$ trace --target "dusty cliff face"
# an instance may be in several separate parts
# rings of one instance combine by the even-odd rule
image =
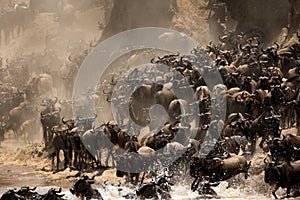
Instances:
[[[237,21],[236,31],[245,33],[254,32],[262,34],[263,38],[266,40],[271,40],[280,33],[282,28],[287,26],[289,22],[288,18],[290,9],[290,4],[288,0],[264,0],[266,1],[252,0],[239,1],[235,0],[233,1],[225,0],[231,18]]]
[[[102,39],[103,40],[114,34],[127,30],[142,27],[162,27],[169,28],[173,16],[169,9],[170,7],[170,0],[150,0],[152,1],[144,0],[116,0],[113,8],[111,14],[110,19],[106,27],[103,32]]]

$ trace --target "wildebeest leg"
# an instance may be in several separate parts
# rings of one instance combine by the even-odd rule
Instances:
[[[52,160],[52,170],[54,170],[55,166],[55,162],[54,162],[56,154],[56,152],[54,152],[51,154]]]
[[[291,186],[289,186],[287,187],[286,198],[288,198],[290,197]]]
[[[47,128],[43,127],[43,137],[45,145],[46,147],[48,143],[47,139],[48,141],[47,134]]]
[[[251,165],[251,161],[250,160],[247,164],[247,167],[246,167],[244,176],[246,180],[249,176],[248,171]]]
[[[277,195],[276,197],[276,192],[279,188],[280,187],[276,184],[275,188],[273,189],[272,193],[275,199],[278,199]]]
[[[101,150],[97,150],[97,155],[96,156],[98,157],[95,157],[95,160],[97,164],[98,169],[100,167],[101,168],[102,167],[101,160]]]
[[[296,109],[296,120],[297,132],[297,136],[300,136],[300,109]]]
[[[52,142],[53,138],[53,133],[49,130],[51,129],[47,129],[48,143]]]
[[[65,160],[64,165],[64,169],[66,169],[69,164],[70,160],[69,161],[70,156],[69,151],[63,150],[64,154],[64,158]]]
[[[139,173],[131,173],[131,177],[132,181],[131,179],[132,183],[134,183],[136,186],[138,184],[139,178]],[[132,179],[135,178],[135,180]]]
[[[256,147],[256,139],[251,139],[250,142],[251,140],[250,145],[250,147],[249,148],[252,155],[255,153]]]
[[[199,177],[195,178],[195,179],[192,184],[191,186],[191,190],[193,191],[197,190],[198,187],[200,182],[200,178]]]
[[[79,169],[79,164],[80,160],[79,162],[77,158],[78,158],[78,151],[76,150],[74,151],[74,155],[73,166],[77,169]]]
[[[106,162],[106,166],[110,166],[108,165],[109,157],[113,158],[112,159],[112,167],[115,167],[114,159],[115,161],[114,155],[112,151],[113,151],[113,149],[109,150],[111,149],[108,150],[108,154],[105,164]]]
[[[57,152],[56,150],[57,163],[56,161],[57,167],[57,171],[59,171],[59,161],[60,163],[59,154],[60,150],[58,150]]]
[[[12,129],[12,130],[14,133],[15,140],[16,139],[18,139],[18,134],[17,127],[15,125]]]

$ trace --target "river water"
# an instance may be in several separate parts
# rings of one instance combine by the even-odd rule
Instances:
[[[66,199],[78,199],[70,193],[69,190],[76,178],[77,171],[70,172],[67,170],[54,174],[49,167],[51,165],[51,161],[42,155],[42,144],[34,144],[27,146],[23,146],[13,141],[7,141],[0,146],[0,196],[9,189],[18,188],[24,186],[37,187],[36,191],[41,194],[46,193],[50,187],[58,188],[61,187]],[[250,177],[246,180],[244,179],[242,174],[238,177],[234,188],[230,187],[227,189],[228,182],[221,182],[218,186],[212,188],[218,193],[218,199],[258,199],[262,200],[271,198],[271,189],[268,185],[264,183],[261,164],[263,155],[252,159],[252,164],[249,171]],[[115,171],[111,169],[103,172],[96,177],[93,188],[97,188],[105,200],[118,200],[124,199],[123,195],[133,192],[136,188],[133,186],[123,184],[125,180],[115,177]],[[190,187],[191,179],[186,181],[178,181],[176,186],[172,186],[171,195],[173,199],[187,200],[202,199],[204,196],[199,196],[197,192],[191,192]],[[278,197],[284,195],[285,190],[279,189],[277,193]],[[89,176],[91,177],[93,172],[90,172]],[[65,178],[70,175],[73,178]],[[122,182],[122,184],[117,183]]]
[[[11,166],[11,169],[0,169],[0,193],[1,195],[9,189],[18,188],[25,185],[33,187],[37,186],[36,191],[41,194],[45,193],[52,187],[57,188],[62,187],[62,193],[64,193],[66,199],[74,200],[79,199],[70,193],[68,188],[72,187],[72,182],[64,179],[54,181],[38,175],[31,175],[34,170],[25,167]],[[259,199],[261,200],[266,199],[270,199],[270,196],[266,194],[265,195],[257,193],[249,187],[237,188],[230,188],[226,189],[227,185],[227,182],[222,182],[219,186],[212,188],[219,194],[218,199]],[[105,200],[126,199],[122,196],[128,193],[133,192],[135,188],[132,186],[117,185],[108,183],[104,185],[103,183],[96,183],[93,187],[98,189],[102,195]],[[172,187],[171,195],[172,199],[191,200],[195,199],[204,198],[204,197],[197,194],[197,192],[192,192],[189,185],[179,184]]]

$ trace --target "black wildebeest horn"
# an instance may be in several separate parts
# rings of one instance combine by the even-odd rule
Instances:
[[[40,116],[41,114],[41,118],[46,118],[46,117],[51,115],[51,113],[44,114],[41,112]]]
[[[6,63],[9,65],[13,63],[9,61],[9,58],[6,58]]]
[[[225,39],[223,38],[226,36],[221,37],[221,35],[218,36],[219,41],[220,41],[224,43],[225,43]]]
[[[55,114],[57,114],[61,112],[61,108],[60,107],[56,109],[59,109],[55,111],[50,113],[50,115]]]
[[[108,96],[107,95],[106,101],[108,102],[112,102],[112,99]]]
[[[74,62],[75,59],[73,55],[71,53],[68,57],[68,59],[70,62]]]
[[[56,194],[57,197],[63,197],[65,195],[63,194]]]
[[[244,50],[242,47],[241,43],[239,43],[238,46],[238,51]]]
[[[267,53],[267,49],[264,50],[263,48],[264,44],[262,44],[261,47],[261,52],[265,53],[263,54]]]
[[[62,117],[62,122],[63,124],[67,124],[67,121],[64,120],[64,117]]]
[[[277,51],[280,47],[280,46],[276,41],[275,44],[277,48],[276,47]]]
[[[97,176],[95,175],[94,174],[92,178],[89,178],[89,180],[95,180],[93,179]]]
[[[112,85],[116,85],[117,83],[117,81],[115,79],[116,74],[113,74],[111,78],[111,80],[110,84]]]
[[[62,190],[61,186],[58,190],[55,190],[54,188],[55,193],[60,193]]]
[[[94,48],[95,47],[96,47],[99,41],[92,40],[90,43],[90,47]]]
[[[210,41],[208,46],[213,46],[214,44],[214,42],[212,41]]]
[[[104,88],[103,90],[103,94],[108,95],[112,94],[110,93],[112,92],[106,92]]]
[[[155,58],[152,58],[151,61],[152,64],[155,64],[156,63]]]
[[[45,99],[43,99],[40,105],[44,106],[45,104]]]
[[[180,54],[180,52],[178,50],[177,53],[172,55],[173,56],[179,56]]]
[[[31,187],[33,188],[29,188],[29,190],[33,191],[38,187]]]

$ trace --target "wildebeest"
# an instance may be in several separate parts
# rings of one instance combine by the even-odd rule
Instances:
[[[275,187],[272,191],[273,196],[277,199],[276,191],[281,187],[282,188],[287,188],[286,195],[287,199],[288,198],[290,197],[290,193],[292,186],[294,186],[299,185],[300,181],[300,161],[296,161],[294,162],[284,162],[281,164],[277,165],[276,166],[274,162],[266,163],[265,172],[265,179],[264,177],[265,182],[271,185],[275,185]]]
[[[245,173],[245,178],[249,177],[248,176],[248,170],[250,166],[251,162],[252,161],[247,161],[245,157],[243,156],[236,155],[230,154],[228,158],[226,158],[222,159],[217,157],[212,159],[200,158],[197,157],[193,158],[192,162],[190,166],[190,174],[194,179],[194,180],[191,187],[193,191],[197,189],[200,182],[204,180],[205,177],[207,177],[207,180],[212,183],[220,181],[224,181],[240,173]]]
[[[75,121],[76,121],[76,127],[78,127],[80,132],[82,132],[86,131],[90,129],[92,129],[93,122],[94,122],[97,117],[97,116],[95,113],[93,117],[77,117]]]
[[[298,160],[300,159],[300,137],[292,134],[285,134],[287,135],[282,135],[282,139],[278,137],[268,141],[268,145],[271,155],[272,161],[275,161],[276,163],[280,161],[286,161],[288,162]]]
[[[42,127],[43,127],[43,138],[46,145],[48,145],[52,140],[52,133],[49,131],[51,130],[53,126],[58,125],[60,122],[60,113],[61,109],[56,107],[55,105],[57,102],[57,98],[54,99],[56,100],[51,99],[43,100],[41,104],[42,106],[46,106],[41,112],[40,114]]]
[[[59,166],[60,158],[59,160],[60,150],[62,150],[64,154],[64,169],[66,169],[68,165],[70,167],[72,155],[71,146],[68,136],[67,131],[69,130],[67,126],[66,128],[66,125],[62,126],[63,125],[58,125],[53,127],[52,127],[51,131],[54,135],[52,139],[53,152],[52,159],[52,164],[54,167],[54,156],[56,156],[57,160],[57,171],[59,171]]]
[[[153,181],[149,183],[145,183],[140,186],[136,191],[137,196],[140,198],[151,198],[158,199],[158,195],[160,195],[161,199],[171,199],[170,191],[171,187],[169,187],[175,184],[168,179],[172,176],[162,175],[158,177],[156,181]]]
[[[142,168],[141,157],[136,153],[130,152],[126,152],[117,158],[116,163],[117,169],[116,176],[119,177],[127,176],[127,177],[131,183],[137,184],[139,180],[139,177],[140,173],[136,171]],[[123,170],[118,170],[121,169]]]
[[[249,130],[249,137],[251,145],[251,152],[255,152],[255,146],[256,140],[258,137],[262,137],[262,139],[259,145],[262,149],[263,148],[263,144],[268,140],[271,135],[273,137],[272,138],[281,136],[280,135],[279,130],[279,124],[277,123],[280,117],[280,115],[275,115],[273,107],[268,107],[254,120],[252,121],[251,126]],[[273,129],[278,129],[276,130]]]
[[[71,188],[69,189],[71,193],[82,199],[86,198],[87,200],[92,199],[94,199],[103,200],[103,199],[100,193],[97,189],[93,189],[90,184],[94,184],[94,179],[95,177],[90,178],[86,175],[83,175],[82,177],[75,181],[75,182]]]
[[[112,159],[113,164],[115,159],[113,152],[112,153],[113,145],[106,136],[103,129],[101,127],[99,128],[95,128],[88,130],[81,135],[81,140],[85,146],[86,149],[90,154],[94,156],[95,160],[99,161],[99,162],[101,166],[102,156],[103,152],[102,151],[107,149],[108,150],[108,154],[105,162],[106,166],[110,166],[108,165],[109,157],[113,158]]]
[[[47,193],[39,196],[41,197],[36,199],[39,200],[64,200],[63,196],[65,195],[63,194],[58,194],[56,193],[61,193],[62,189],[61,188],[57,189],[53,188],[50,188],[47,192]]]
[[[20,190],[12,189],[14,190],[11,189],[4,193],[0,199],[3,200],[62,200],[65,198],[61,198],[65,195],[63,194],[57,194],[62,192],[61,188],[58,189],[50,188],[47,193],[43,194],[40,194],[34,191],[36,188],[37,187],[31,188],[27,186],[24,186],[19,189]]]
[[[16,194],[17,194],[25,198],[26,199],[35,199],[39,198],[40,195],[36,192],[34,191],[36,188],[37,187],[31,188],[27,186],[25,186],[21,187],[17,192],[16,190]]]
[[[11,190],[9,190],[2,195],[0,199],[3,200],[26,200],[25,198],[17,194],[15,190],[9,189]]]
[[[9,124],[7,128],[10,129],[8,128],[12,129],[16,137],[20,135],[20,128],[21,126],[29,117],[34,116],[34,111],[33,113],[32,106],[28,101],[23,101],[25,102],[20,103],[20,105],[16,107],[9,111]]]
[[[6,125],[7,127],[6,123],[6,121],[5,123],[2,119],[0,122],[0,144],[3,140],[4,142],[4,136],[6,129]]]
[[[164,110],[168,110],[169,106],[169,105],[176,97],[173,90],[167,88],[160,84],[155,83],[151,84],[146,84],[141,86],[135,90],[131,97],[129,104],[129,109],[130,115],[134,122],[139,125],[141,126],[145,126],[149,124],[150,120],[149,115],[149,111],[150,107],[156,103],[161,105],[166,109]]]

